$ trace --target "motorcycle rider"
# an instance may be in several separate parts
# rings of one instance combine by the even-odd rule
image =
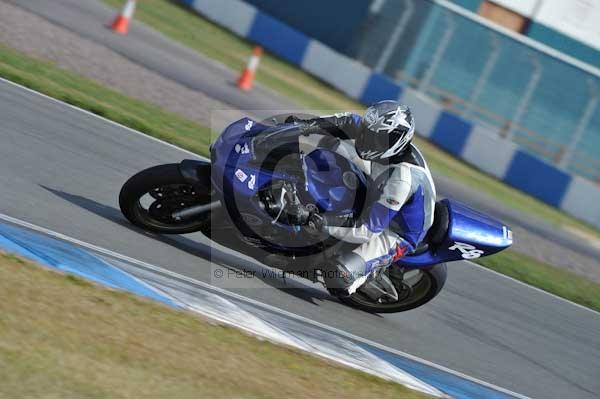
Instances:
[[[376,200],[365,210],[364,214],[351,223],[339,224],[324,215],[313,214],[308,222],[313,230],[321,231],[345,242],[357,244],[354,249],[333,259],[324,275],[325,282],[328,288],[342,290],[351,295],[364,283],[372,272],[388,266],[397,259],[415,250],[433,223],[436,191],[429,169],[420,152],[411,142],[414,135],[415,125],[410,109],[395,101],[388,100],[375,103],[366,110],[364,117],[349,112],[305,120],[289,117],[286,122],[302,123],[302,133],[297,140],[299,153],[307,155],[314,150],[323,148],[336,152],[351,161],[369,177],[371,189],[377,190]]]

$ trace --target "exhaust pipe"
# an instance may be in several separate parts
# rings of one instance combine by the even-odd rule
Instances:
[[[198,205],[187,208],[180,211],[175,212],[171,215],[174,219],[178,221],[188,219],[194,217],[221,207],[221,201],[214,201],[208,204]]]

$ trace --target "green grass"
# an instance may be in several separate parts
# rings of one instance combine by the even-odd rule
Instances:
[[[429,397],[405,387],[313,356],[303,352],[256,339],[233,328],[213,324],[189,312],[179,311],[123,292],[106,289],[76,277],[68,276],[40,267],[17,257],[0,253],[0,372],[0,397],[5,398],[287,398],[390,398],[423,399]]]
[[[103,87],[89,80],[60,69],[50,63],[32,58],[0,45],[0,76],[105,117],[200,154],[207,154],[208,129],[202,126],[148,104]],[[576,275],[533,260],[521,254],[506,252],[481,260],[482,264],[570,300],[592,307],[597,307],[598,286],[587,282]],[[488,184],[482,175],[463,165],[447,154],[442,153],[434,157],[429,156],[430,160],[441,168],[447,168],[466,175],[472,174],[475,184],[482,185]],[[426,153],[432,154],[435,149],[431,145],[422,141],[421,145]]]
[[[135,17],[167,36],[187,46],[236,70],[240,70],[245,64],[253,45],[247,41],[178,5],[176,1],[162,0],[146,0],[139,2]],[[418,144],[424,152],[433,172],[448,176],[472,187],[476,187],[508,206],[527,214],[534,215],[557,226],[565,225],[582,231],[600,239],[600,230],[511,187],[453,157],[437,147],[421,139]],[[319,80],[274,56],[268,53],[262,58],[256,79],[276,92],[288,97],[303,107],[315,110],[361,110],[363,106]],[[123,0],[102,0],[107,4],[117,8],[122,6]]]
[[[438,173],[458,181],[489,195],[499,202],[528,215],[532,215],[556,226],[567,226],[584,232],[600,240],[600,230],[532,197],[508,185],[501,182],[494,177],[479,171],[462,161],[438,148],[434,144],[422,139],[417,139],[417,146],[423,151],[431,169],[434,175]]]
[[[209,129],[171,113],[165,111],[160,108],[124,95],[116,91],[105,87],[90,80],[57,68],[52,63],[26,56],[14,50],[0,44],[0,76],[73,105],[163,140],[173,143],[202,154],[207,154],[210,137]]]
[[[600,312],[600,284],[591,281],[568,271],[538,261],[526,255],[508,250],[493,256],[477,259],[476,263],[488,268],[569,300]]]
[[[219,27],[204,19],[196,16],[174,2],[163,0],[144,0],[139,3],[134,17],[153,27],[167,36],[230,67],[234,70],[241,70],[245,66],[253,48],[252,44]],[[272,55],[267,52],[261,59],[260,66],[256,76],[257,81],[288,97],[304,107],[316,110],[345,109],[359,109],[363,107],[342,94],[330,89],[324,89],[324,83],[308,74]],[[123,0],[103,0],[109,5],[115,8],[122,8]]]

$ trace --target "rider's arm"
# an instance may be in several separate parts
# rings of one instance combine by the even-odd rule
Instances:
[[[360,244],[365,243],[382,232],[387,228],[394,217],[410,197],[411,193],[411,176],[410,171],[406,165],[401,165],[394,169],[390,177],[383,188],[382,193],[378,201],[373,204],[365,221],[359,225],[349,227],[327,226],[325,229],[329,234],[338,239],[346,242]]]
[[[259,157],[265,154],[273,153],[273,151],[294,152],[302,151],[306,154],[310,152],[298,147],[300,141],[310,142],[308,147],[319,148],[325,148],[335,151],[339,142],[339,139],[344,140],[356,138],[358,134],[362,120],[360,116],[349,112],[305,120],[299,119],[291,119],[302,123],[298,129],[287,129],[265,133],[259,133],[252,139],[251,143],[255,157]]]
[[[306,147],[313,148],[324,148],[336,151],[340,139],[342,140],[355,139],[359,134],[362,118],[358,115],[347,112],[307,120],[290,118],[301,123],[298,129],[291,129],[269,132],[264,134],[260,133],[252,139],[252,145],[255,156],[268,153],[273,152],[275,146],[279,148],[283,151],[296,152],[300,150],[306,154],[310,152]],[[305,148],[302,148],[302,141],[304,141]],[[299,143],[301,148],[297,148]]]
[[[318,148],[325,149],[335,152],[349,160],[357,166],[364,172],[370,174],[370,165],[359,157],[351,140],[356,138],[359,134],[361,129],[362,120],[361,116],[348,112],[306,120],[299,120],[307,126],[304,130],[306,135],[299,137],[299,150],[305,154],[309,154],[312,151]]]
[[[305,123],[310,127],[314,127],[317,130],[324,130],[328,135],[342,140],[355,139],[357,138],[360,132],[362,120],[362,116],[348,112],[343,113],[339,113],[301,121]]]

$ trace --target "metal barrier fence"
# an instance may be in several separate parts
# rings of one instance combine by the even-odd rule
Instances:
[[[479,123],[495,127],[501,136],[512,139],[527,150],[565,169],[600,182],[600,71],[482,20],[442,0],[373,0],[365,27],[356,37],[352,55],[367,65],[421,91],[438,100],[448,108]]]

